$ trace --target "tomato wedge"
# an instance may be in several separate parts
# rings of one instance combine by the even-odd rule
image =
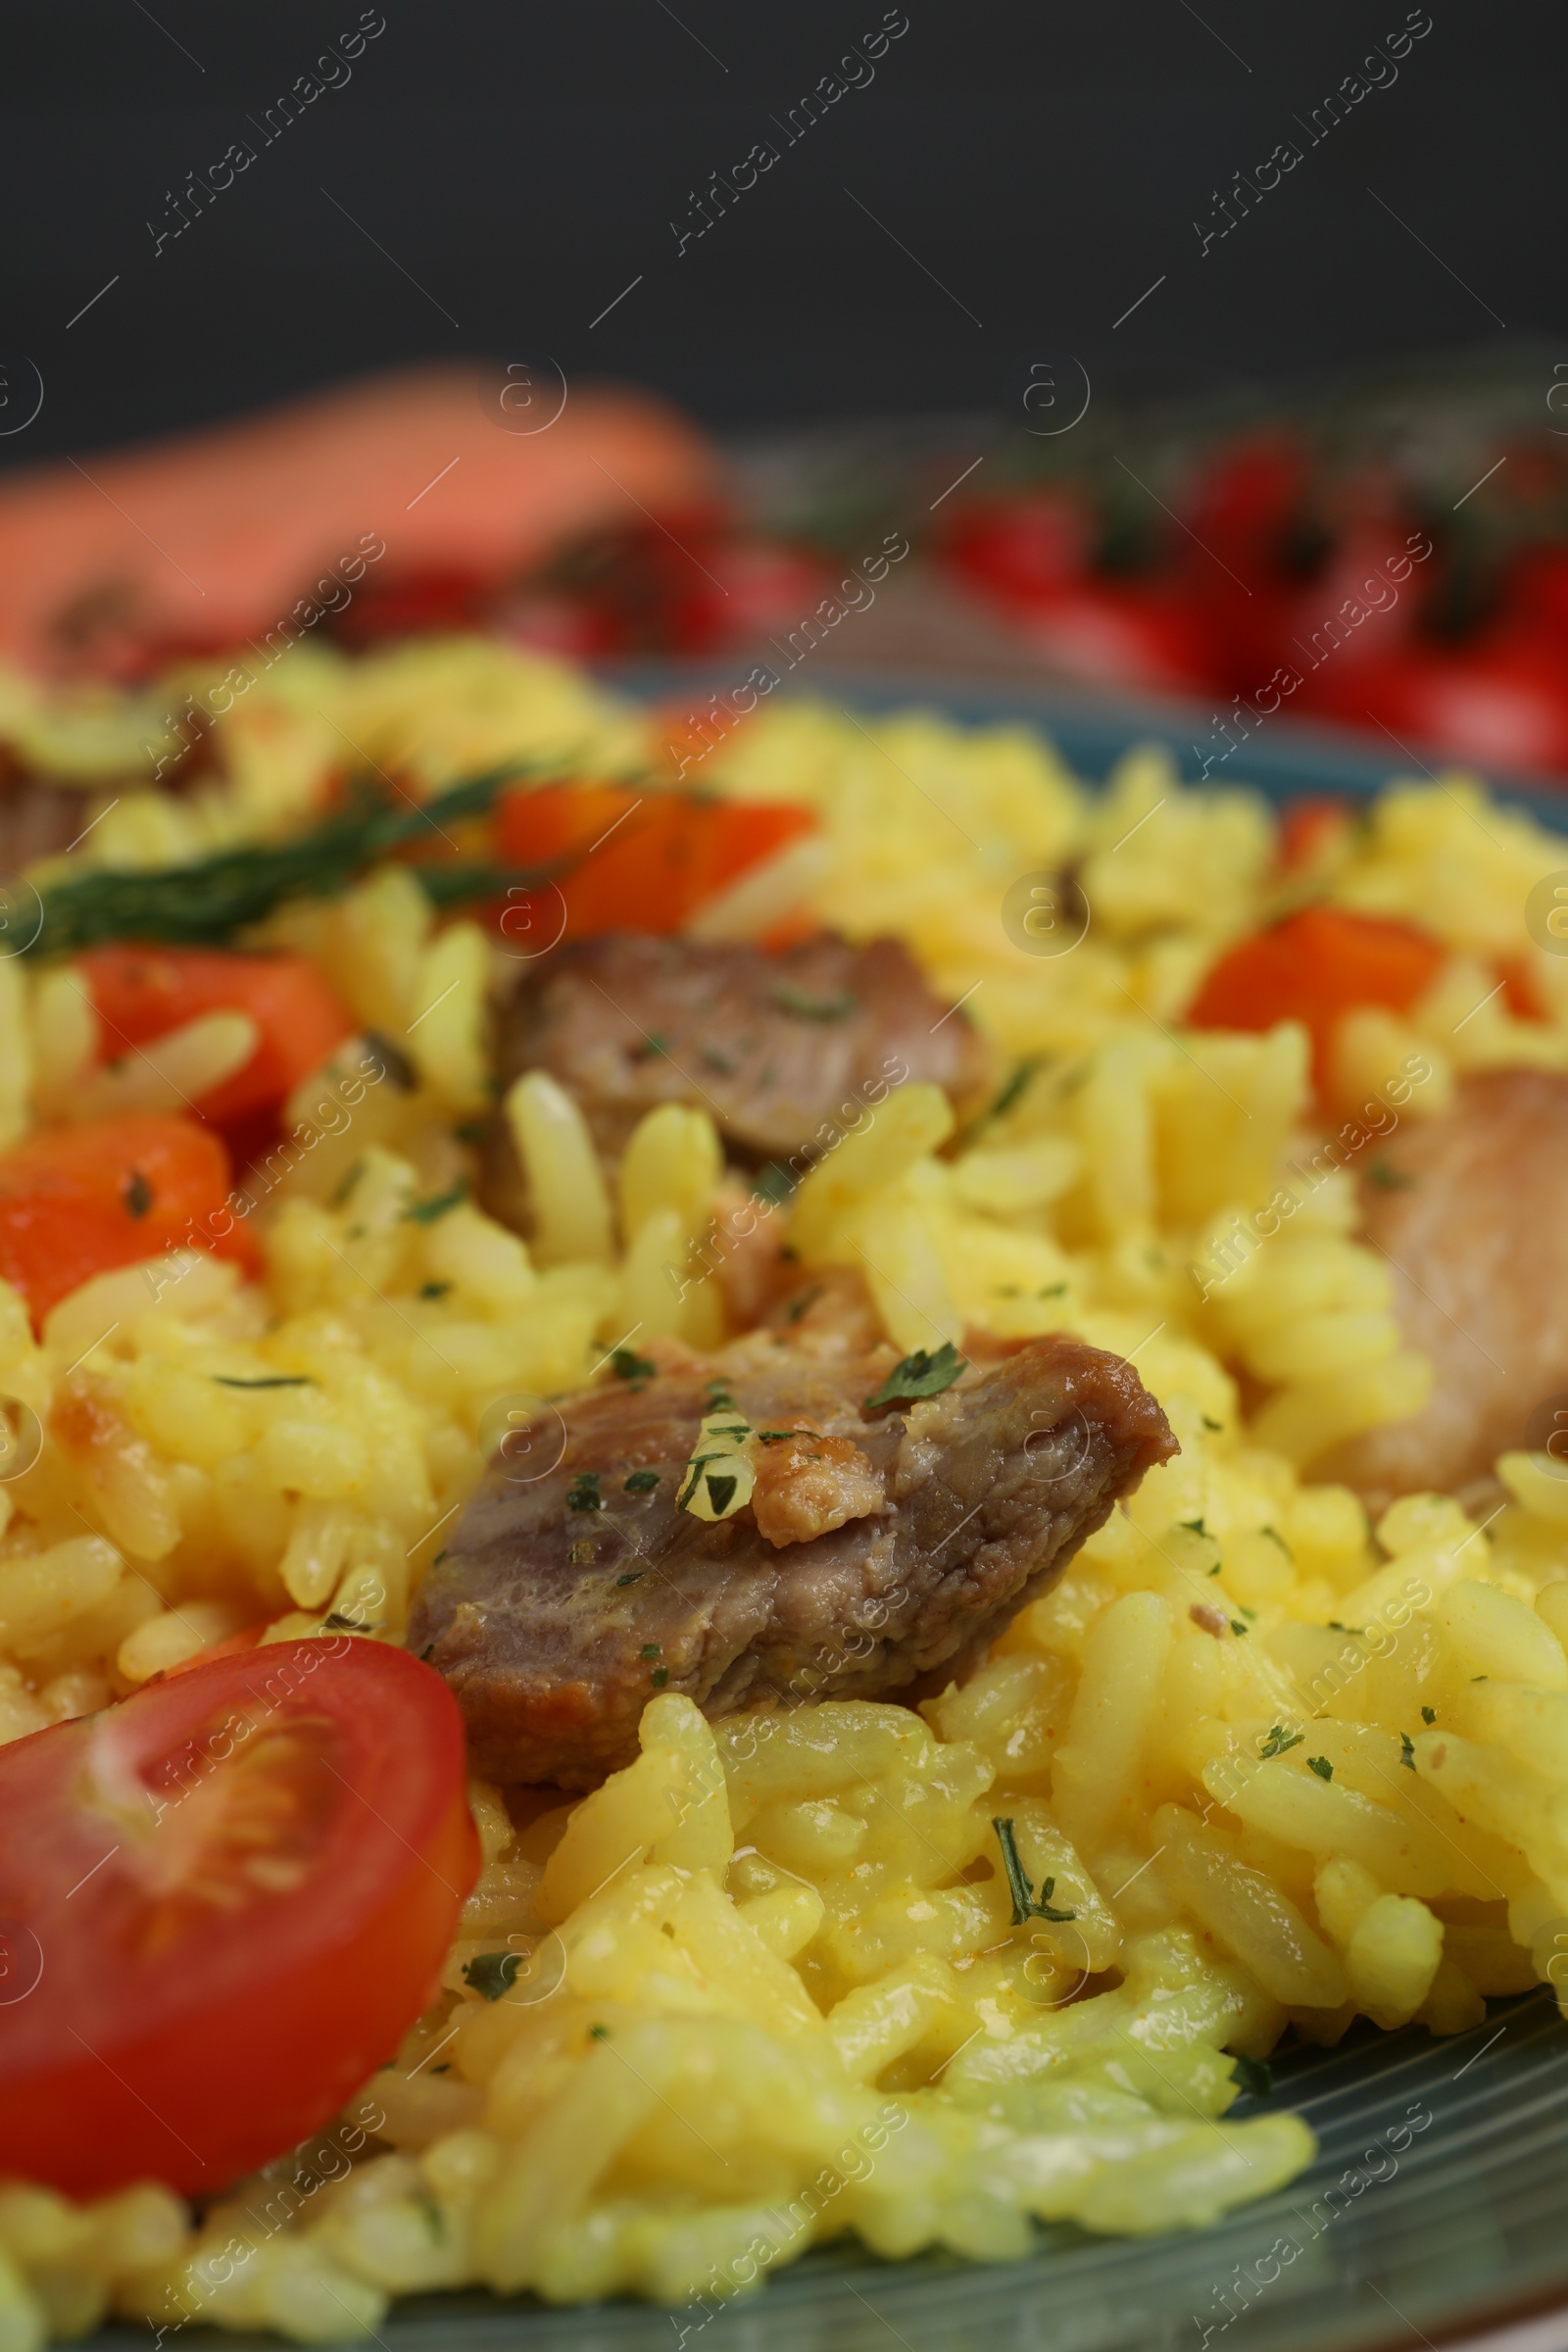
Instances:
[[[1239,943],[1209,971],[1185,1016],[1192,1025],[1260,1033],[1287,1019],[1298,1019],[1312,1036],[1315,1077],[1322,1083],[1332,1050],[1334,1030],[1345,1013],[1364,1005],[1406,1011],[1431,986],[1446,957],[1442,944],[1408,925],[1317,905]]]
[[[812,812],[796,805],[733,802],[669,791],[641,794],[625,787],[549,787],[509,795],[498,808],[498,852],[508,864],[526,866],[575,857],[582,860],[558,885],[566,909],[568,935],[577,939],[620,928],[669,934],[679,930],[699,906],[815,826]]]
[[[261,1259],[248,1223],[225,1210],[231,1175],[227,1152],[219,1137],[184,1116],[138,1114],[37,1131],[0,1156],[0,1276],[24,1294],[35,1320],[92,1276],[183,1247],[209,1247],[254,1273]]]
[[[77,960],[105,1028],[104,1053],[110,1059],[207,1013],[232,1010],[248,1014],[259,1025],[260,1041],[251,1060],[201,1099],[197,1108],[214,1124],[226,1125],[257,1112],[277,1108],[300,1081],[318,1068],[354,1027],[353,1019],[316,965],[294,954],[251,955],[213,950],[129,945],[91,950]]]
[[[440,1676],[403,1651],[347,1635],[268,1645],[147,1688],[102,1714],[52,1727],[0,1749],[0,1912],[7,1963],[0,1984],[0,2170],[88,2197],[151,2177],[205,2199],[318,2130],[385,2059],[430,1998],[479,1858],[466,1792],[466,1748],[461,1713]]]

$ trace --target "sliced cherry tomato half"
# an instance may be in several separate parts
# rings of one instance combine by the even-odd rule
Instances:
[[[211,1122],[225,1126],[256,1112],[276,1109],[299,1082],[318,1068],[355,1026],[351,1016],[318,969],[306,956],[290,954],[250,955],[215,950],[125,945],[91,951],[77,960],[104,1027],[103,1054],[112,1060],[132,1046],[144,1045],[202,1015],[230,1009],[247,1014],[258,1024],[259,1043],[249,1061],[200,1100],[197,1108]]]
[[[230,1187],[229,1156],[220,1137],[183,1116],[137,1114],[36,1131],[0,1156],[0,1276],[24,1295],[36,1321],[90,1277],[184,1247],[209,1247],[254,1274],[261,1260],[249,1224],[225,1208]]]
[[[0,1929],[6,1963],[0,1997],[0,2173],[39,2180],[74,2196],[93,2196],[149,2178],[205,2199],[318,2130],[390,2055],[431,1997],[479,1856],[466,1791],[466,1746],[460,1710],[439,1675],[403,1651],[347,1635],[266,1645],[148,1687],[104,1713],[49,1728],[0,1749]]]

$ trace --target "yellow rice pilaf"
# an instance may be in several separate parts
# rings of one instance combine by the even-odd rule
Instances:
[[[821,844],[703,920],[710,936],[762,929],[800,901],[853,937],[896,931],[1016,1068],[1004,1106],[952,1148],[952,1111],[931,1088],[901,1087],[804,1184],[794,1229],[808,1263],[860,1265],[897,1344],[1065,1330],[1133,1357],[1182,1442],[966,1682],[920,1708],[835,1702],[712,1726],[674,1693],[648,1705],[641,1760],[594,1793],[515,1820],[493,1788],[472,1790],[486,1862],[432,2008],[342,2122],[197,2219],[156,2185],[82,2207],[24,2182],[0,2188],[0,2352],[87,2331],[102,2316],[277,2329],[307,2342],[375,2330],[391,2294],[476,2281],[566,2302],[630,2291],[708,2313],[844,2230],[890,2258],[937,2245],[985,2261],[1023,2253],[1036,2216],[1120,2232],[1197,2226],[1286,2181],[1311,2158],[1311,2135],[1288,2111],[1230,2121],[1237,2058],[1264,2058],[1285,2030],[1334,2043],[1357,2016],[1454,2034],[1551,1969],[1568,1894],[1568,1484],[1525,1454],[1497,1465],[1506,1506],[1483,1528],[1451,1496],[1407,1496],[1378,1521],[1311,1467],[1334,1444],[1419,1407],[1432,1374],[1395,1330],[1385,1265],[1352,1239],[1357,1152],[1448,1101],[1456,1074],[1503,1063],[1568,1067],[1568,963],[1530,945],[1522,908],[1562,843],[1459,776],[1392,785],[1316,882],[1338,904],[1420,922],[1449,953],[1434,989],[1409,1015],[1362,1014],[1341,1038],[1342,1151],[1310,1122],[1305,1036],[1182,1032],[1180,1011],[1219,948],[1281,906],[1274,815],[1248,790],[1184,790],[1158,750],[1133,752],[1093,794],[1032,733],[767,706],[687,777],[720,794],[809,803]],[[516,965],[471,919],[437,919],[404,869],[383,868],[327,906],[291,906],[257,936],[315,956],[363,1024],[401,1046],[416,1089],[368,1081],[348,1051],[290,1106],[309,1135],[253,1185],[266,1283],[198,1253],[102,1277],[56,1307],[36,1342],[20,1298],[0,1284],[0,1389],[40,1417],[68,1391],[92,1397],[116,1434],[85,1466],[50,1435],[35,1465],[0,1487],[0,1740],[95,1709],[265,1614],[289,1636],[335,1612],[390,1642],[507,1409],[580,1386],[626,1330],[724,1340],[718,1284],[672,1285],[665,1268],[706,1232],[719,1152],[705,1113],[664,1120],[612,1199],[565,1099],[515,1116],[538,1217],[531,1248],[466,1200],[427,1223],[404,1213],[471,1170],[463,1129],[485,1104],[484,1005]],[[420,794],[517,755],[558,755],[591,778],[646,773],[658,741],[651,719],[548,660],[462,639],[348,660],[307,644],[212,725],[219,770],[177,799],[145,786],[170,711],[210,673],[185,670],[141,698],[71,700],[0,680],[0,734],[34,770],[99,778],[71,868],[159,866],[285,830],[316,808],[345,743]],[[0,957],[0,1144],[87,1101],[87,1039],[69,974]],[[1093,920],[1067,954],[1032,955],[1001,918],[1018,877],[1072,865]],[[120,1107],[164,1108],[223,1061],[210,1031],[111,1077]],[[1013,1929],[992,1818],[1073,1920]],[[1482,958],[1527,956],[1546,1019],[1515,1019]],[[512,1989],[480,2000],[464,1964],[498,1949],[517,1956]],[[306,1388],[214,1385],[307,1373]]]

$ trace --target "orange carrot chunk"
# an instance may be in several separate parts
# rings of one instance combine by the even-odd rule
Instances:
[[[1335,1031],[1345,1013],[1367,1005],[1404,1012],[1429,989],[1446,957],[1441,944],[1408,925],[1317,905],[1237,944],[1210,970],[1190,1006],[1186,1019],[1194,1026],[1262,1033],[1287,1018],[1301,1021],[1312,1038],[1314,1075],[1323,1084]]]
[[[201,1099],[197,1107],[205,1118],[221,1126],[279,1106],[300,1081],[315,1071],[353,1029],[354,1021],[318,969],[304,956],[291,954],[251,955],[215,950],[126,945],[90,951],[78,962],[103,1026],[102,1052],[109,1060],[208,1013],[234,1010],[250,1015],[261,1034],[252,1059]]]
[[[565,937],[581,938],[622,928],[665,935],[679,931],[701,906],[815,826],[810,811],[793,805],[732,802],[680,793],[603,787],[549,787],[507,795],[497,813],[498,854],[507,864],[533,865],[557,859],[578,860],[558,884],[566,911]]]
[[[248,1224],[228,1211],[229,1157],[220,1137],[183,1116],[129,1115],[38,1131],[0,1155],[0,1276],[24,1295],[35,1322],[90,1277],[183,1247],[207,1247],[254,1274],[260,1256]]]

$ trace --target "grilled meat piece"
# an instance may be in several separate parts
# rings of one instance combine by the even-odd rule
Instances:
[[[568,945],[550,957],[514,1002],[504,1025],[499,1060],[502,1084],[534,1067],[552,1073],[581,1104],[603,1152],[613,1158],[645,1112],[665,1102],[709,1106],[733,1156],[744,1161],[788,1160],[833,1121],[835,1134],[906,1078],[937,1083],[963,1108],[985,1092],[992,1074],[989,1049],[965,1017],[932,993],[903,943],[884,937],[858,948],[835,934],[821,934],[774,955],[746,944],[703,944],[622,932]]]
[[[1368,1432],[1314,1467],[1314,1475],[1343,1479],[1358,1488],[1376,1507],[1409,1491],[1457,1491],[1488,1476],[1498,1453],[1521,1446],[1544,1451],[1554,1433],[1563,1455],[1568,1428],[1568,1228],[1561,1215],[1563,1172],[1568,1165],[1568,1075],[1509,1068],[1467,1077],[1445,1113],[1406,1125],[1379,1149],[1361,1188],[1364,1235],[1388,1261],[1395,1284],[1395,1312],[1405,1342],[1433,1359],[1437,1376],[1428,1405],[1408,1420]]]
[[[408,1641],[448,1678],[465,1715],[476,1770],[499,1782],[589,1787],[635,1756],[640,1710],[659,1688],[685,1691],[710,1716],[832,1695],[878,1696],[948,1681],[1027,1601],[1042,1592],[1143,1472],[1177,1449],[1164,1416],[1128,1363],[1064,1336],[1034,1341],[906,1411],[868,1416],[861,1407],[892,1368],[890,1348],[849,1360],[806,1357],[760,1332],[711,1365],[683,1366],[633,1390],[616,1383],[544,1411],[515,1453],[524,1466],[561,1454],[548,1474],[514,1479],[499,1458],[466,1507],[449,1549],[417,1593]],[[759,1432],[812,1430],[840,1443],[814,1450],[797,1435],[775,1442],[797,1458],[765,1483],[763,1535],[752,1506],[712,1524],[678,1508],[678,1494],[716,1374],[726,1396]]]

